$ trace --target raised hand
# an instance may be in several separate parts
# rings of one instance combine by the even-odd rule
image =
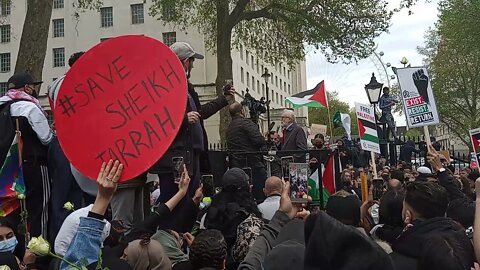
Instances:
[[[429,104],[428,87],[428,83],[429,79],[427,75],[425,74],[423,69],[418,70],[412,74],[412,78],[420,96],[422,96],[422,97],[427,104]]]
[[[114,162],[111,159],[107,164],[104,162],[101,167],[99,174],[97,178],[98,188],[97,196],[94,204],[92,208],[91,212],[96,213],[100,215],[104,215],[109,204],[117,188],[117,184],[123,170],[123,166],[118,160]]]
[[[188,171],[185,164],[184,165],[183,170],[179,184],[178,183],[179,192],[181,192],[185,195],[187,193],[190,181],[190,178],[188,174]]]

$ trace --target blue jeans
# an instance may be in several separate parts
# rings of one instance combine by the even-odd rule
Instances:
[[[85,217],[80,217],[80,221],[78,229],[65,255],[64,259],[81,267],[80,260],[87,260],[87,266],[98,261],[102,242],[102,233],[106,223],[103,221],[95,218]],[[72,268],[70,266],[62,261],[60,266],[60,270],[67,270]]]

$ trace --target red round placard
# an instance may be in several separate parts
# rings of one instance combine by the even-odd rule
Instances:
[[[70,162],[82,173],[89,178],[96,179],[102,162],[111,159],[120,161],[125,167],[120,182],[129,180],[148,170],[165,153],[177,134],[183,120],[187,101],[187,81],[183,67],[177,56],[165,45],[159,41],[145,36],[130,35],[110,39],[97,45],[85,53],[68,72],[59,91],[54,112],[57,134],[62,148]]]

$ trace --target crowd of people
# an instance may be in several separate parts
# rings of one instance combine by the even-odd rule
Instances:
[[[414,166],[409,157],[388,167],[386,158],[371,159],[359,145],[340,139],[329,146],[323,135],[317,133],[312,141],[312,149],[331,152],[338,158],[341,175],[336,184],[336,192],[328,196],[325,207],[313,204],[306,194],[302,203],[292,203],[290,182],[282,178],[282,169],[267,168],[264,156],[229,155],[229,168],[215,185],[207,187],[201,182],[202,176],[212,173],[206,155],[208,142],[203,121],[227,106],[232,119],[226,135],[228,150],[232,152],[255,152],[273,147],[278,151],[293,151],[292,162],[304,162],[314,169],[325,160],[299,152],[308,150],[307,138],[303,129],[296,123],[294,111],[286,109],[281,115],[282,133],[269,132],[264,136],[257,125],[247,118],[242,106],[235,101],[235,89],[232,84],[224,86],[224,95],[206,104],[201,104],[192,84],[188,83],[188,99],[184,121],[177,136],[165,154],[152,168],[134,179],[119,183],[124,167],[120,162],[112,160],[101,165],[96,181],[85,177],[73,167],[63,153],[54,131],[54,126],[50,126],[38,101],[37,82],[29,74],[16,74],[9,81],[9,91],[0,100],[0,108],[12,121],[17,120],[24,140],[23,163],[26,193],[26,213],[18,209],[0,218],[0,269],[113,269],[151,270],[182,269],[387,269],[480,269],[480,218],[480,173],[467,167],[457,172],[431,144],[426,151],[426,165]],[[171,48],[181,61],[188,79],[195,60],[204,58],[187,43],[177,42]],[[179,181],[175,181],[172,159],[180,157],[184,160]],[[49,93],[53,107],[63,76],[50,86]],[[21,219],[27,217],[28,232],[19,230]],[[70,60],[71,67],[83,54],[78,52]],[[362,180],[367,178],[368,193],[362,190]],[[404,156],[417,150],[409,145]],[[152,181],[148,180],[152,174],[158,177]],[[379,176],[373,176],[374,166]]]

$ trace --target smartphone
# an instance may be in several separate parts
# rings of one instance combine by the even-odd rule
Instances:
[[[225,80],[225,86],[223,88],[224,93],[226,93],[230,90],[233,85],[233,81],[232,79],[229,79]]]
[[[209,174],[210,175],[203,175],[201,179],[201,182],[203,186],[203,193],[205,197],[212,197],[215,193],[214,180],[213,175]]]
[[[184,161],[183,157],[173,157],[172,159],[174,178],[174,182],[178,184],[180,182],[182,173],[183,173]]]
[[[290,179],[289,168],[289,164],[294,162],[294,157],[292,156],[285,156],[287,157],[282,157],[281,160],[282,176],[284,180],[288,180]]]
[[[289,176],[290,188],[290,197],[292,202],[297,203],[306,203],[308,202],[307,198],[308,194],[308,185],[309,165],[306,163],[290,163],[288,172]]]
[[[242,168],[242,169],[247,175],[249,179],[248,178],[249,185],[252,185],[253,181],[252,180],[252,171],[251,167],[244,167],[246,168]]]
[[[380,178],[381,179],[373,179],[372,181],[373,189],[372,187],[372,192],[373,200],[380,200],[381,196],[382,197],[384,190],[384,180]]]

